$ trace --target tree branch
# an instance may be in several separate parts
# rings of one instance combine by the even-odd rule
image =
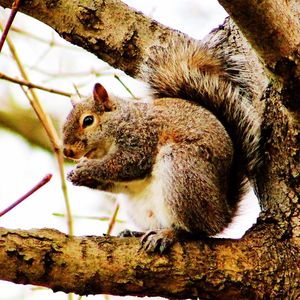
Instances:
[[[61,36],[72,43],[85,48],[113,66],[123,70],[131,75],[135,75],[139,63],[145,59],[146,50],[156,44],[166,44],[179,34],[136,11],[130,8],[119,0],[98,1],[96,5],[88,0],[60,1],[32,0],[34,1],[23,1],[20,11],[32,16],[55,29]],[[230,1],[226,0],[219,0],[243,32],[249,41],[270,68],[277,74],[284,76],[283,63],[289,61],[295,62],[299,57],[300,32],[299,27],[299,5],[292,5],[293,1],[274,1],[270,0],[261,2],[250,0],[245,1],[241,0]],[[13,0],[0,0],[0,5],[4,7],[11,7]],[[298,67],[294,75],[299,78],[300,74]]]
[[[19,10],[47,24],[57,31],[62,37],[70,42],[83,48],[96,55],[113,66],[123,70],[130,75],[135,75],[139,64],[146,56],[145,51],[152,45],[157,43],[162,44],[179,34],[136,11],[130,8],[119,0],[109,0],[93,2],[86,0],[60,1],[34,0],[32,1],[23,1]],[[4,7],[11,7],[13,0],[0,0],[0,5]]]
[[[247,0],[219,0],[219,1],[239,27],[249,42],[256,51],[270,71],[281,78],[277,81],[281,88],[283,81],[285,90],[284,102],[290,109],[300,111],[300,53],[299,49],[300,43],[300,24],[299,20],[300,12],[300,6],[298,1],[291,1],[269,0],[265,1]]]
[[[50,93],[53,93],[67,97],[71,97],[72,94],[52,88],[48,88],[44,86],[32,83],[25,80],[17,79],[19,78],[14,78],[0,72],[0,79],[6,80],[13,83],[18,84],[21,86],[26,86],[29,88],[36,88],[41,90],[46,91]]]
[[[293,13],[290,6],[290,1],[270,0],[257,2],[256,0],[236,0],[232,1],[226,0],[218,0],[230,15],[244,34],[250,43],[256,50],[266,63],[276,71],[276,66],[278,62],[284,58],[288,60],[294,60],[299,55],[300,35],[299,20]]]
[[[205,299],[232,299],[257,298],[261,295],[280,298],[290,292],[286,285],[292,281],[289,268],[294,267],[297,273],[292,276],[300,276],[298,249],[292,249],[289,243],[276,241],[270,234],[274,229],[270,225],[247,234],[243,239],[238,241],[232,240],[209,239],[204,241],[177,243],[167,255],[149,255],[141,249],[137,238],[92,237],[71,237],[57,231],[48,229],[26,231],[16,230],[0,229],[0,279],[26,284],[31,284],[49,287],[55,291],[74,292],[81,295],[106,293],[116,295],[159,296],[182,298],[199,297]],[[279,282],[274,281],[274,274],[283,279]]]
[[[273,72],[273,86],[268,89],[264,97],[265,107],[262,126],[264,151],[268,154],[264,160],[264,165],[258,181],[261,198],[261,202],[269,217],[275,219],[281,224],[280,229],[281,234],[288,234],[292,227],[294,237],[299,236],[299,202],[293,195],[299,194],[299,178],[300,168],[298,159],[299,155],[299,141],[298,137],[300,133],[299,119],[300,113],[300,54],[299,50],[300,40],[300,26],[299,22],[300,10],[299,1],[286,1],[270,0],[264,1],[246,0],[219,0],[236,23],[269,69]]]
[[[173,40],[185,34],[173,30],[147,17],[124,4],[119,0],[114,0],[98,1],[97,5],[87,0],[63,1],[58,1],[50,2],[46,0],[34,0],[32,1],[24,1],[19,10],[47,24],[57,31],[59,35],[74,44],[86,49],[108,63],[112,66],[124,71],[131,76],[136,77],[140,63],[148,59],[148,52],[151,47],[156,46],[166,46]],[[217,35],[217,39],[222,39],[224,44],[223,48],[230,48],[230,52],[241,52],[246,55],[249,62],[248,67],[255,83],[256,90],[252,92],[260,97],[266,85],[266,78],[258,62],[256,57],[237,28],[229,20],[224,26],[211,33],[211,37]],[[13,0],[0,0],[0,5],[4,7],[11,7]]]
[[[5,108],[0,107],[0,127],[10,130],[15,133],[20,135],[33,145],[40,147],[48,151],[52,151],[51,145],[39,121],[32,111],[27,109],[22,108],[10,103],[6,103]],[[59,128],[58,121],[54,118],[54,124],[57,129]]]

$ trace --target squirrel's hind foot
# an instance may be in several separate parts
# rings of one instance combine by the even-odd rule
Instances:
[[[134,231],[127,229],[124,230],[118,233],[120,234],[116,235],[119,237],[141,237],[145,234],[144,232]]]
[[[173,229],[169,228],[167,229],[149,230],[142,236],[141,241],[141,248],[145,250],[147,252],[156,252],[163,253],[173,244],[178,240],[177,232]]]

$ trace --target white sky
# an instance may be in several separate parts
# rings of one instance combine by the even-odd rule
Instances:
[[[22,195],[38,182],[46,173],[54,173],[51,182],[15,209],[0,219],[0,226],[11,228],[19,228],[26,229],[33,228],[52,227],[67,232],[65,220],[52,216],[53,212],[64,212],[64,206],[57,169],[56,162],[49,154],[31,146],[18,137],[12,135],[8,132],[0,130],[0,154],[2,158],[1,162],[0,183],[0,211]],[[69,77],[64,78],[43,74],[32,67],[55,73],[59,71],[64,72],[80,72],[106,68],[106,64],[101,62],[94,56],[76,47],[71,50],[60,48],[53,48],[49,50],[49,46],[24,37],[14,33],[14,43],[23,61],[29,68],[30,77],[33,82],[55,87],[66,91],[73,92],[72,83],[82,85],[81,93],[88,93],[97,79],[92,75]],[[201,38],[214,28],[223,23],[226,14],[215,0],[175,0],[125,0],[127,4],[144,12],[164,24],[184,32],[196,38]],[[112,205],[112,201],[102,201],[100,193],[69,185],[69,191],[73,214],[100,216],[109,215]],[[53,293],[48,290],[32,290],[31,288],[4,282],[0,282],[0,300],[39,299],[48,299],[53,300],[68,299],[64,293]],[[15,22],[16,26],[44,38],[53,38],[63,44],[67,44],[48,27],[25,16],[19,14]],[[65,116],[71,108],[68,99],[38,91],[41,101],[47,110],[60,116]],[[20,105],[28,106],[27,102],[18,86],[0,80],[0,109],[4,109],[7,98],[11,97]],[[77,235],[94,234],[100,235],[106,231],[107,224],[103,222],[86,220],[75,220],[75,231]],[[258,211],[257,203],[252,195],[245,204],[244,211],[251,211],[246,221],[239,222],[233,234],[238,237],[244,225],[250,226]],[[7,56],[9,52],[6,46],[0,57],[0,71],[14,77],[20,76],[12,60]],[[101,82],[118,93],[128,96],[121,85],[109,75],[100,77]],[[135,88],[135,81],[121,77],[135,93],[139,94],[140,88]],[[10,11],[0,8],[0,20],[2,24]],[[91,295],[88,299],[102,299],[101,295],[93,298]],[[122,212],[120,218],[124,216]]]

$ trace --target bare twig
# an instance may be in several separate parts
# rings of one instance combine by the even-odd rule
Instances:
[[[28,81],[15,78],[8,76],[2,73],[0,73],[0,79],[6,80],[23,86],[27,86],[29,88],[35,88],[52,93],[53,93],[68,97],[71,97],[72,94],[51,88],[49,88],[36,84],[32,83]]]
[[[137,98],[127,86],[127,85],[124,84],[124,83],[117,74],[114,74],[114,78],[116,78],[126,90],[134,99],[138,99]]]
[[[113,214],[112,215],[109,222],[108,228],[106,234],[109,235],[110,235],[114,226],[116,222],[116,220],[119,210],[119,204],[117,201],[116,203]]]
[[[22,202],[39,189],[51,180],[52,176],[52,174],[47,174],[44,178],[29,191],[20,198],[5,209],[4,210],[0,212],[0,217],[1,217],[18,205]]]
[[[30,38],[35,40],[41,43],[48,44],[52,47],[56,47],[65,48],[65,49],[77,51],[77,52],[82,51],[81,49],[72,45],[66,44],[56,41],[54,37],[50,40],[39,36],[32,33],[16,27],[14,26],[12,26],[10,30],[21,35],[23,35],[27,37],[25,38]]]
[[[11,12],[7,23],[3,31],[0,41],[0,53],[2,49],[8,33],[10,28],[12,24],[16,14],[18,10],[22,0],[17,0],[13,2]]]
[[[77,97],[81,97],[81,95],[78,88],[76,84],[73,84],[74,90],[75,88],[76,94],[79,96]]]
[[[76,219],[93,220],[100,221],[104,221],[106,222],[112,220],[112,215],[111,217],[107,216],[100,216],[78,215],[74,215],[73,213],[73,218]],[[61,213],[53,213],[52,215],[56,217],[60,217],[64,218],[65,216],[65,214]],[[125,221],[119,220],[114,220],[119,223],[121,223]]]
[[[68,231],[70,235],[73,235],[73,223],[70,204],[65,180],[64,163],[64,159],[61,146],[61,142],[59,138],[55,129],[52,121],[46,113],[41,105],[37,95],[33,89],[25,90],[24,86],[21,85],[21,87],[29,101],[32,107],[42,124],[46,132],[51,144],[58,163],[61,180],[61,185],[64,197],[67,214]],[[20,71],[22,76],[26,81],[30,82],[29,78],[18,55],[16,50],[11,40],[10,40],[8,36],[6,40],[9,47],[11,53]],[[0,25],[0,29],[2,29],[1,23]]]

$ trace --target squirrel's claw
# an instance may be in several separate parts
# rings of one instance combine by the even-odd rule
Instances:
[[[130,229],[126,229],[122,231],[118,234],[118,237],[140,237],[144,235],[144,232],[134,231],[128,230]]]
[[[177,240],[177,236],[176,232],[172,229],[162,229],[158,230],[151,230],[147,232],[142,236],[141,241],[141,248],[142,248],[147,252],[156,252],[163,253]]]
[[[76,172],[73,170],[71,170],[67,175],[67,180],[71,182],[75,185],[80,185],[75,183],[77,183],[77,182],[76,178],[77,180]]]
[[[84,185],[87,186],[86,183],[91,180],[90,179],[90,178],[87,177],[89,176],[85,176],[84,172],[85,171],[77,167],[76,168],[70,171],[67,175],[67,180],[71,182],[75,185],[80,186]]]

